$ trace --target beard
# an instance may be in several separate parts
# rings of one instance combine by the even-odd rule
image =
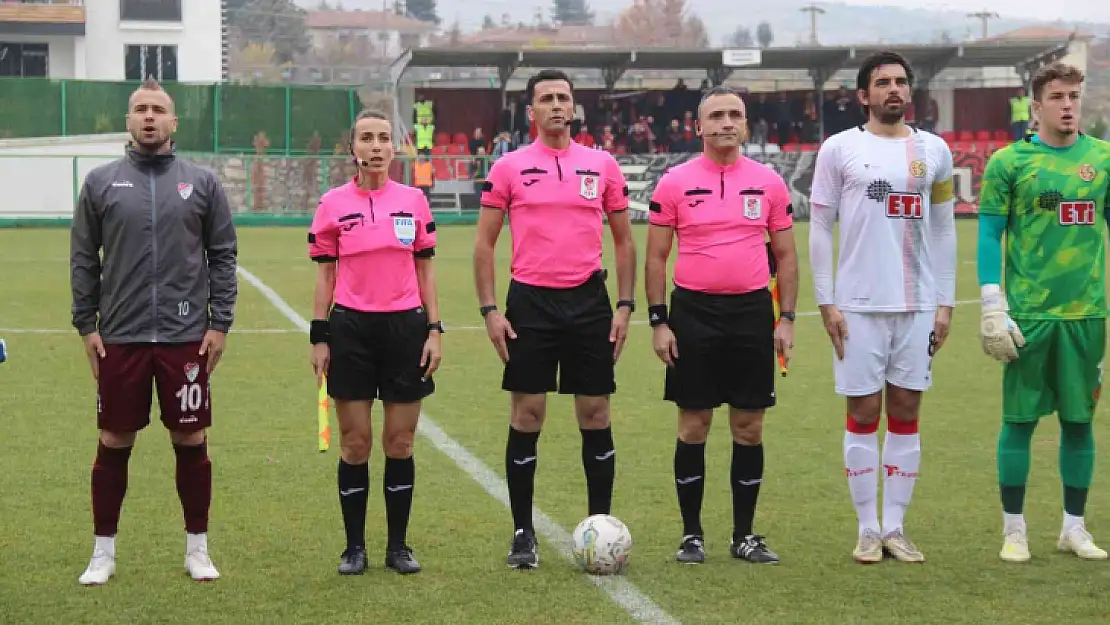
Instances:
[[[894,124],[904,119],[906,111],[906,104],[901,104],[892,108],[887,107],[885,104],[881,106],[874,106],[870,107],[870,113],[883,124]]]

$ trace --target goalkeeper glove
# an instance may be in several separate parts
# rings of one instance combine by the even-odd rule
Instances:
[[[981,318],[980,335],[983,352],[995,359],[1004,362],[1010,362],[1018,358],[1018,348],[1025,346],[1025,339],[1020,329],[1008,314],[1008,306],[1005,298],[998,284],[986,284],[981,287],[982,314]]]

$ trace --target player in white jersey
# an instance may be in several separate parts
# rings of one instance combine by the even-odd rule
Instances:
[[[858,98],[868,114],[868,123],[839,133],[825,142],[818,153],[811,195],[810,253],[817,303],[834,349],[835,392],[848,398],[844,456],[849,490],[860,525],[854,557],[861,564],[881,561],[884,550],[904,562],[924,562],[924,555],[906,536],[902,525],[919,471],[921,451],[917,424],[922,393],[931,386],[931,359],[947,338],[955,296],[956,240],[952,183],[952,155],[946,143],[935,135],[908,127],[903,118],[911,97],[914,72],[905,59],[896,53],[882,51],[864,60],[857,77]],[[834,288],[833,273],[833,225],[839,215],[839,257]],[[887,430],[880,457],[878,430],[885,390]],[[884,479],[880,525],[878,499],[880,474]]]

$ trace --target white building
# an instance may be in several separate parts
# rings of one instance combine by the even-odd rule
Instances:
[[[226,78],[226,25],[222,0],[21,0],[17,2],[3,0],[0,4],[0,77],[48,77],[110,81],[139,80],[150,74],[163,81],[196,82],[218,82]]]

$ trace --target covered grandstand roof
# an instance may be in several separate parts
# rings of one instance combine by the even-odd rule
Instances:
[[[723,66],[723,49],[683,49],[579,48],[434,47],[408,49],[394,62],[393,75],[398,79],[407,67],[484,67],[514,69],[518,67],[591,68],[609,68],[653,70],[707,69],[712,70],[734,69]],[[945,68],[1014,67],[1033,63],[1042,58],[1058,55],[1067,50],[1070,39],[1027,40],[984,40],[952,45],[866,45],[847,47],[774,47],[760,50],[760,64],[744,67],[753,70],[792,70],[853,68],[874,51],[893,49],[904,55],[916,67]]]

